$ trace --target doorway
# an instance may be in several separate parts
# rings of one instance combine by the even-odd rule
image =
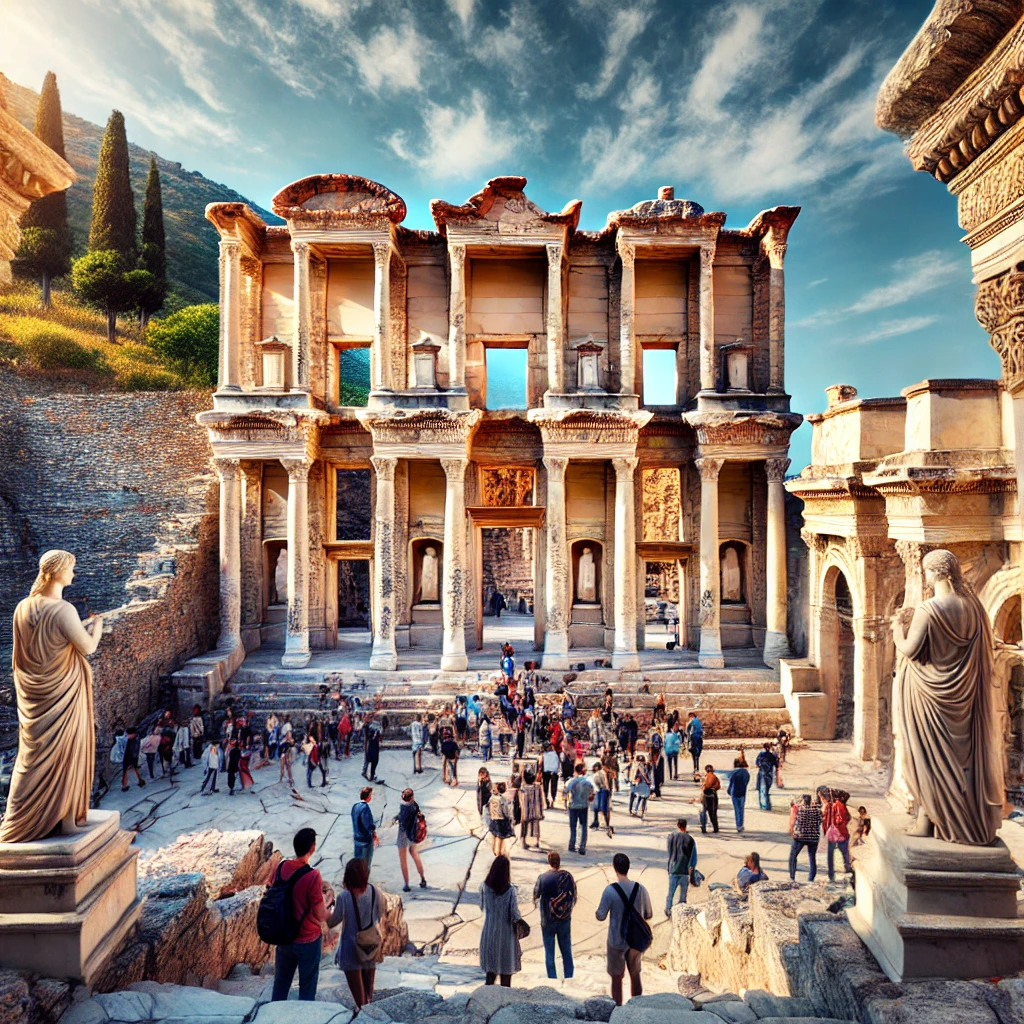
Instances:
[[[831,696],[834,710],[834,738],[848,740],[853,736],[855,716],[857,712],[855,696],[855,672],[856,656],[853,626],[854,611],[852,594],[846,576],[838,567],[833,566],[827,571],[823,585],[819,649],[820,671],[823,691]]]
[[[372,613],[371,562],[364,559],[336,559],[337,599],[337,648],[369,648],[372,642]]]
[[[680,596],[683,592],[681,564],[677,561],[644,561],[644,605],[643,609],[645,648],[658,650],[675,649],[685,645],[685,632],[682,628]]]
[[[483,635],[481,639],[484,648],[499,647],[507,640],[518,650],[533,649],[535,596],[534,575],[536,556],[535,531],[531,528],[493,527],[480,530]]]

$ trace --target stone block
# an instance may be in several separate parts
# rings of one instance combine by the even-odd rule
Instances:
[[[200,873],[205,877],[211,898],[216,899],[238,892],[251,886],[267,884],[265,865],[272,855],[272,845],[267,843],[262,832],[253,830],[223,832],[215,828],[181,836],[172,844],[140,858],[139,871],[140,878],[151,879],[176,875]]]
[[[506,1005],[495,1012],[490,1019],[490,1024],[575,1024],[576,1014],[568,1011],[562,1006],[547,1004],[539,1004],[527,1001]]]
[[[148,997],[151,1001],[150,1020],[159,1020],[172,1017],[184,1018],[207,1017],[247,1017],[255,1007],[255,1001],[251,998],[223,994],[212,990],[172,984],[164,984],[152,981],[144,981],[132,985],[128,993],[112,993],[98,998],[108,1000],[118,996],[137,994]],[[108,1009],[109,1016],[115,1020],[115,1015]]]
[[[759,1018],[797,1016],[813,1016],[814,1008],[810,1001],[804,998],[788,996],[779,996],[764,990],[757,989],[746,991],[743,998],[745,1003]]]
[[[704,1004],[702,1009],[718,1017],[727,1024],[752,1024],[757,1020],[757,1016],[743,1001],[736,999],[711,1002]]]
[[[25,1024],[28,1020],[31,1004],[30,989],[27,979],[16,971],[8,970],[0,970],[0,1024]]]
[[[708,1024],[716,1018],[710,1018],[704,1012],[690,1009],[672,1009],[665,1007],[635,1007],[631,1001],[615,1009],[610,1020],[610,1024]]]
[[[364,1009],[371,1010],[373,1016],[382,1020],[400,1022],[415,1022],[428,1015],[440,1012],[440,1007],[443,1003],[442,997],[431,991],[410,990],[384,999],[375,1000]]]
[[[315,1001],[311,1003],[294,1000],[286,1001],[270,1002],[260,1006],[253,1020],[253,1024],[348,1024],[352,1019],[352,1011],[341,1003]]]
[[[609,1022],[616,1005],[613,999],[607,996],[595,996],[585,1000],[583,1006],[583,1019],[591,1021]]]

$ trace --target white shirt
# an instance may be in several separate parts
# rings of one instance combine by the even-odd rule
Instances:
[[[220,751],[215,745],[211,745],[207,753],[207,767],[211,769],[218,769],[220,764]]]
[[[543,752],[542,769],[545,772],[558,772],[560,767],[560,762],[558,753],[553,750]]]

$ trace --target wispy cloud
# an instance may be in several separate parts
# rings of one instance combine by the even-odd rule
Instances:
[[[527,0],[513,0],[505,15],[505,22],[501,27],[489,26],[481,32],[472,54],[488,68],[498,65],[514,85],[525,91],[543,81],[551,50],[548,38],[536,7]]]
[[[473,17],[475,4],[475,0],[446,0],[448,8],[457,16],[462,27],[463,31],[468,31]]]
[[[375,94],[382,89],[420,91],[423,86],[421,75],[423,65],[429,54],[429,45],[423,35],[416,30],[410,19],[400,24],[397,30],[387,25],[383,26],[364,43],[353,36],[348,37],[347,48],[354,60],[367,87]]]
[[[866,345],[881,340],[913,333],[929,327],[938,322],[939,317],[932,315],[923,315],[883,321],[865,332],[844,335],[843,344]]]
[[[613,83],[634,41],[645,29],[651,17],[652,12],[648,3],[643,2],[631,7],[621,7],[610,14],[608,29],[604,47],[604,53],[596,82],[592,85],[582,84],[577,87],[577,93],[580,97],[593,99],[603,96]]]
[[[809,289],[817,287],[829,281],[829,277],[821,277],[823,278],[818,278],[808,283],[806,287]]]

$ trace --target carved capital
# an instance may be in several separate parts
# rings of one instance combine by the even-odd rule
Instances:
[[[721,469],[724,464],[725,460],[720,458],[710,458],[706,457],[695,460],[695,464],[701,477],[702,482],[717,482]]]
[[[468,464],[468,459],[462,458],[442,458],[440,461],[446,475],[447,480],[449,484],[456,483],[463,483],[465,474]]]
[[[543,460],[547,473],[548,482],[562,483],[569,460],[567,457],[559,456],[544,456]]]
[[[633,269],[635,262],[635,244],[619,242],[617,246],[618,252],[624,268]]]
[[[300,240],[292,240],[290,244],[296,261],[309,261],[311,250],[310,243]]]
[[[221,238],[219,244],[219,251],[221,259],[227,259],[240,260],[242,249],[242,245],[239,239],[233,238]]]
[[[635,469],[639,460],[635,457],[616,457],[611,460],[618,480],[624,482],[632,480]]]
[[[792,461],[787,458],[772,458],[765,461],[765,469],[767,477],[769,483],[780,483],[784,482],[787,471]]]
[[[242,273],[247,277],[255,279],[260,277],[262,270],[262,264],[260,260],[251,256],[242,256],[240,260],[240,265]]]
[[[774,269],[782,269],[789,244],[785,241],[778,240],[769,235],[764,240],[764,248],[771,267]]]
[[[712,271],[715,257],[716,247],[712,244],[703,244],[700,248],[700,265],[702,274],[710,274]]]
[[[383,268],[389,265],[392,250],[391,243],[384,241],[376,241],[372,243],[372,247],[375,265]]]
[[[464,270],[466,255],[466,246],[463,244],[449,244],[448,251],[452,273],[462,275]]]
[[[824,554],[828,544],[828,537],[811,530],[804,526],[801,530],[801,537],[808,549],[815,553],[820,557]]]
[[[221,482],[223,484],[239,480],[241,475],[241,460],[237,458],[225,457],[215,457],[213,462]]]
[[[998,277],[981,283],[978,287],[975,304],[975,313],[979,322],[990,335],[990,343],[1000,357],[1003,377],[1006,387],[1014,394],[1024,389],[1024,264],[1018,264],[1014,269]]]
[[[550,243],[545,246],[549,268],[556,268],[560,269],[564,253],[564,246],[559,243]]]
[[[373,455],[370,460],[374,470],[378,482],[393,483],[395,475],[398,459],[394,456],[385,456]]]
[[[289,481],[295,483],[303,483],[307,481],[312,462],[310,459],[296,458],[282,458],[279,461],[288,474]]]

